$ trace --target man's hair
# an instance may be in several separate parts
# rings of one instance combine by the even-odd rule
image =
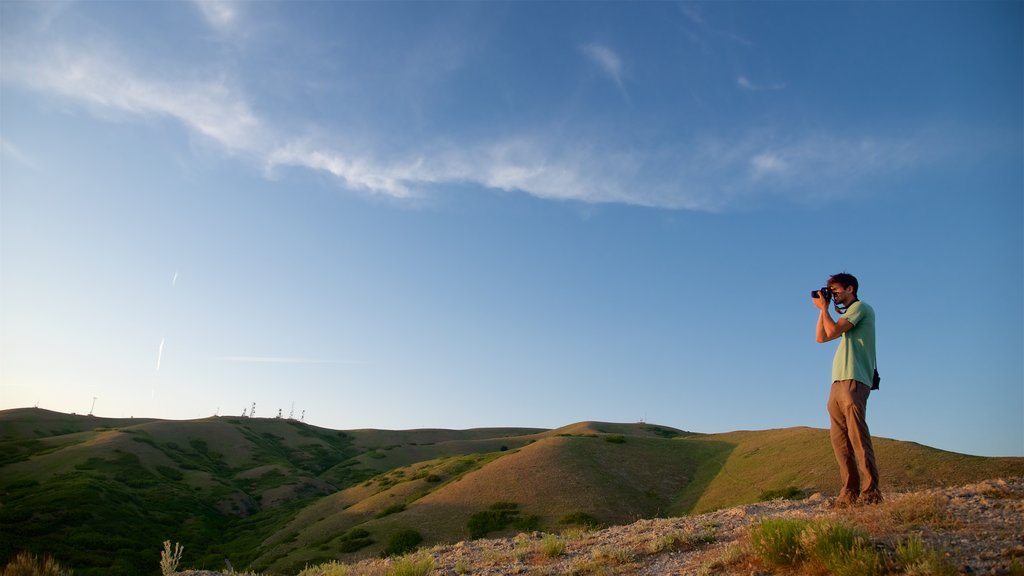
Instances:
[[[843,272],[832,275],[828,280],[828,284],[835,283],[845,287],[852,287],[854,295],[857,295],[859,285],[856,277],[851,274],[844,272]]]

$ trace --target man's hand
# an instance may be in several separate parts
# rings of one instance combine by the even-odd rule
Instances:
[[[817,292],[817,297],[812,298],[812,302],[817,309],[821,310],[827,308],[828,304],[827,300],[821,297],[820,291]]]

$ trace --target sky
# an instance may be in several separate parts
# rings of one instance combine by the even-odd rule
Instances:
[[[860,278],[860,297],[876,310],[881,390],[870,394],[868,420],[873,435],[984,456],[1024,456],[1024,4],[1017,2],[103,2],[3,1],[0,16],[0,409],[31,407],[99,416],[189,419],[241,414],[291,417],[332,429],[524,427],[555,428],[581,421],[645,422],[705,433],[807,426],[824,429],[834,343],[817,344],[811,291],[842,270]]]

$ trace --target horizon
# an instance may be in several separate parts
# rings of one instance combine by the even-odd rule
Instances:
[[[828,432],[828,428],[812,426],[790,426],[761,429],[738,429],[709,432],[669,426],[663,423],[642,421],[630,422],[616,422],[591,419],[565,423],[550,427],[507,425],[494,425],[465,428],[456,428],[440,426],[415,428],[384,428],[380,427],[338,428],[311,423],[296,417],[283,416],[255,416],[232,414],[215,414],[203,417],[183,419],[149,417],[145,416],[111,417],[98,414],[83,414],[54,411],[39,406],[21,407],[0,409],[0,413],[21,410],[39,410],[63,416],[91,418],[106,420],[142,420],[148,422],[175,422],[179,423],[200,422],[216,419],[244,420],[249,419],[259,420],[295,422],[331,431],[350,432],[368,431],[375,432],[416,432],[439,431],[466,432],[476,430],[502,430],[525,431],[536,430],[549,432],[582,424],[605,424],[617,426],[650,426],[658,428],[671,428],[680,432],[700,436],[711,436],[736,432],[767,432],[803,428]],[[892,441],[919,444],[926,447],[962,455],[992,458],[1024,458],[1020,456],[1008,455],[983,455],[951,451],[905,439],[878,436]]]
[[[193,1],[140,3],[0,2],[0,409],[37,405],[54,411],[186,420],[256,407],[257,418],[305,411],[304,421],[331,429],[465,429],[513,425],[548,429],[579,421],[647,422],[705,433],[796,427],[827,428],[828,377],[836,343],[816,344],[810,291],[841,270],[858,276],[861,296],[877,313],[880,388],[867,402],[870,433],[965,454],[1024,457],[1024,187],[1024,3],[1008,1],[917,3],[258,2]]]

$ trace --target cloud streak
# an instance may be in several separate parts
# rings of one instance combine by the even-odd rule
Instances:
[[[243,96],[224,79],[186,80],[156,80],[134,72],[125,64],[118,62],[117,56],[106,53],[91,53],[58,46],[36,62],[13,58],[3,79],[40,91],[56,94],[76,100],[103,111],[114,111],[140,116],[163,116],[173,118],[195,132],[218,143],[233,152],[257,150],[266,137],[265,129],[261,121],[253,112]]]
[[[271,176],[278,168],[295,167],[331,174],[345,188],[404,200],[418,197],[435,185],[467,183],[493,189],[523,192],[543,199],[592,203],[618,203],[675,209],[722,210],[749,197],[764,195],[764,191],[803,200],[827,190],[847,190],[862,175],[896,169],[922,158],[912,140],[867,139],[823,134],[792,134],[784,142],[753,130],[732,139],[698,140],[668,145],[641,157],[612,143],[595,144],[538,130],[475,142],[454,142],[445,146],[429,145],[402,153],[383,153],[334,133],[318,139],[290,132],[262,118],[248,102],[245,93],[224,77],[182,79],[161,75],[158,80],[140,73],[110,54],[58,47],[26,57],[12,59],[2,72],[4,81],[80,102],[101,118],[118,120],[120,116],[172,118],[191,133],[219,145],[229,153],[252,159]],[[618,86],[622,85],[622,61],[613,51],[595,43],[581,48]],[[757,86],[741,76],[737,84],[751,90]],[[360,150],[358,157],[340,150]],[[5,143],[5,154],[14,154]]]
[[[159,372],[161,367],[162,357],[165,343],[165,339],[162,337],[158,349],[158,354],[156,364],[156,372]]]
[[[628,102],[629,98],[623,82],[623,66],[621,57],[611,49],[601,44],[591,43],[580,47],[581,52],[597,65],[615,84],[623,96]]]

